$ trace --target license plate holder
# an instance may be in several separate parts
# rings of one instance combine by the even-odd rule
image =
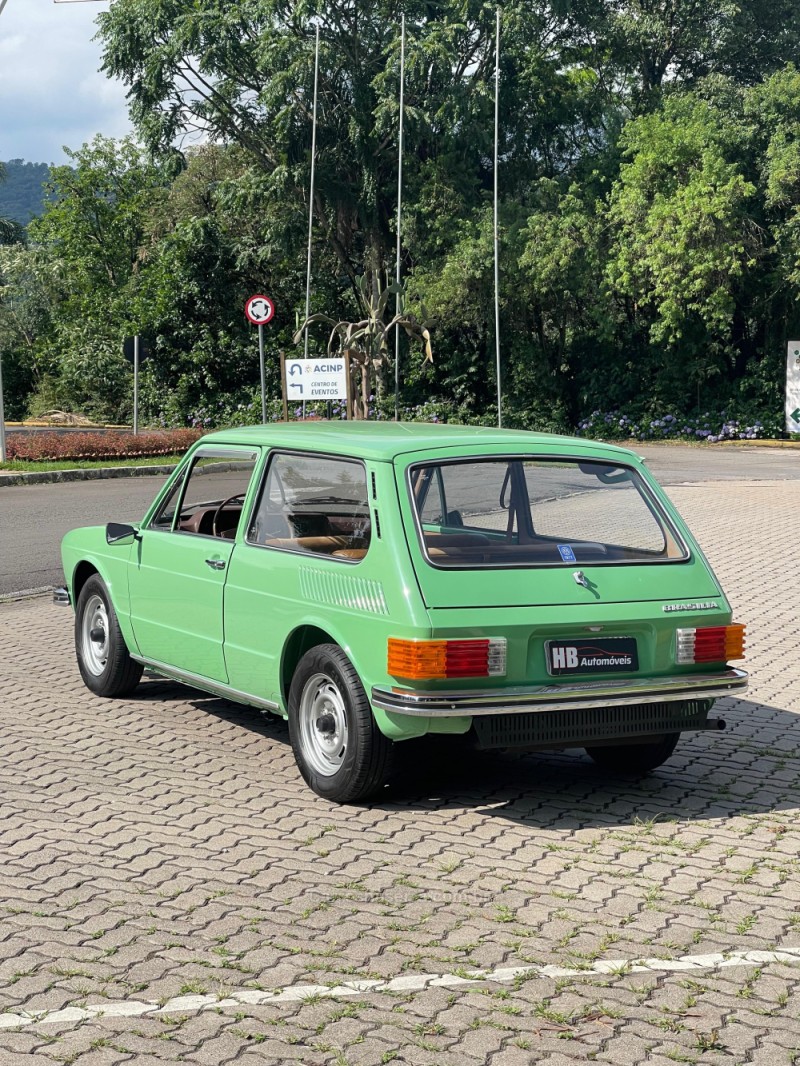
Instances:
[[[584,638],[545,641],[545,653],[548,672],[551,676],[562,676],[572,674],[630,673],[638,670],[638,656],[636,639],[632,637],[613,637],[599,638],[593,636]]]

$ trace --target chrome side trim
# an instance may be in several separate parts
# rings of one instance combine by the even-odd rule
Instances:
[[[415,716],[450,717],[534,712],[631,705],[692,699],[713,699],[742,693],[748,686],[748,674],[742,670],[730,668],[720,673],[660,678],[632,678],[610,682],[602,681],[503,689],[491,691],[417,692],[399,688],[373,687],[371,697],[373,705],[384,710]]]
[[[53,602],[55,605],[69,607],[71,606],[71,601],[70,594],[67,588],[63,586],[53,587]]]
[[[166,664],[137,655],[131,655],[132,659],[146,667],[171,680],[203,691],[213,695],[229,699],[235,702],[256,707],[265,710],[273,712],[280,712],[280,706],[277,702],[269,700],[240,691],[224,683],[172,667]]]

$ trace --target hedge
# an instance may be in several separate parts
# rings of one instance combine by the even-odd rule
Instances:
[[[158,457],[175,455],[184,451],[202,435],[203,431],[195,429],[180,429],[164,431],[146,432],[135,435],[129,432],[73,432],[61,434],[52,432],[38,432],[30,434],[9,433],[7,440],[7,459],[33,462],[40,461],[81,460],[103,460]]]

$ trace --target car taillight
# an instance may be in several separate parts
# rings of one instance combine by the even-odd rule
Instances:
[[[506,673],[506,642],[505,638],[440,640],[409,640],[388,638],[388,673],[395,677],[414,680],[499,676]]]
[[[694,628],[680,628],[676,630],[677,640],[677,663],[684,664],[725,661],[744,658],[745,636],[745,626],[741,624],[733,624],[725,626]]]

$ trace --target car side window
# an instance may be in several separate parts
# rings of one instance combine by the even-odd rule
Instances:
[[[366,554],[372,536],[365,467],[359,461],[324,456],[275,453],[271,459],[262,492],[246,537],[250,543],[272,548],[330,556],[344,561],[359,562]]]
[[[245,450],[238,452],[231,450],[200,449],[187,474],[177,482],[152,521],[150,527],[175,532],[234,539],[237,531],[245,499],[258,456],[256,452]]]

